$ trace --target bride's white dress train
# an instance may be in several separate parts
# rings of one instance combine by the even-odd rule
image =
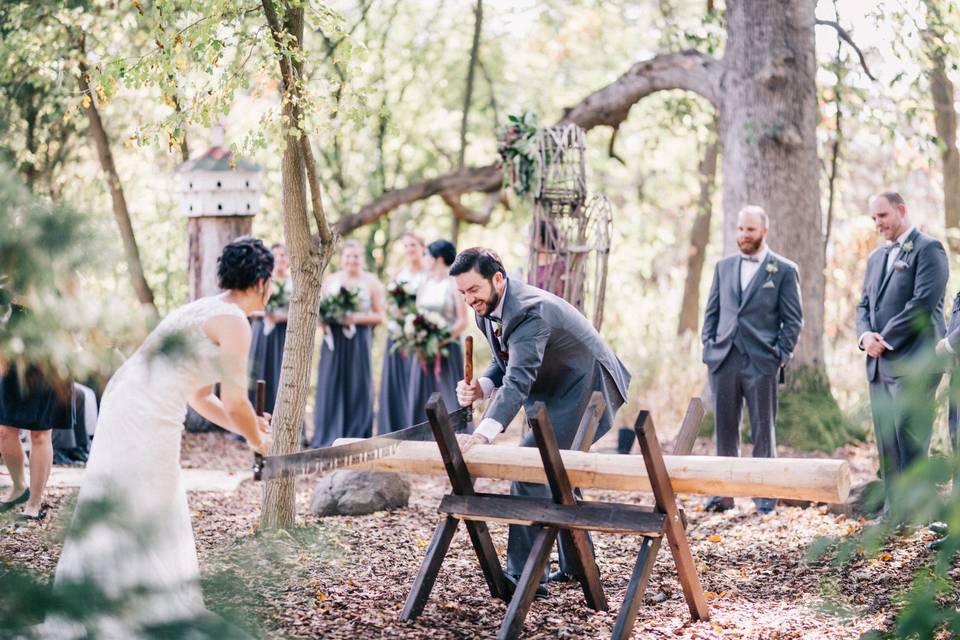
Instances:
[[[218,297],[208,297],[176,309],[159,324],[136,353],[116,372],[106,388],[90,457],[79,494],[73,526],[78,533],[66,540],[56,571],[55,589],[71,583],[90,583],[109,598],[118,600],[120,607],[92,621],[98,636],[132,637],[139,628],[207,615],[199,584],[199,564],[180,467],[181,436],[188,399],[193,392],[220,379],[219,350],[202,329],[207,319],[224,314],[246,318],[241,308]]]

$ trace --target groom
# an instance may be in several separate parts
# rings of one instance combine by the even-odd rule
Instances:
[[[466,301],[475,310],[477,324],[486,337],[491,349],[492,361],[484,374],[470,385],[461,379],[457,387],[458,402],[464,407],[489,396],[496,387],[499,391],[473,434],[462,439],[463,450],[475,444],[489,444],[508,426],[522,406],[529,412],[537,401],[545,403],[560,449],[569,449],[592,393],[597,390],[603,394],[606,406],[595,436],[595,441],[610,429],[613,417],[626,398],[631,375],[598,333],[576,309],[564,300],[538,288],[508,278],[498,255],[489,249],[472,248],[460,253],[449,270]],[[510,525],[507,554],[507,576],[515,582],[521,573],[540,527]],[[547,485],[515,482],[511,486],[511,495],[550,497]],[[573,579],[561,549],[561,568],[550,579],[561,581]],[[521,446],[536,446],[532,431],[523,438]],[[542,583],[537,594],[546,596],[546,588]],[[546,570],[541,582],[548,578]]]

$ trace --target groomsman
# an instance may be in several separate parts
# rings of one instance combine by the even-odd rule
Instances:
[[[777,408],[778,378],[782,380],[782,370],[791,358],[802,327],[802,309],[798,269],[794,263],[771,251],[766,244],[770,221],[767,214],[760,206],[746,206],[739,212],[737,242],[740,252],[717,263],[707,304],[702,335],[704,363],[708,365],[710,382],[714,398],[717,455],[738,457],[740,453],[740,422],[744,401],[748,408],[754,457],[775,457],[775,423]],[[707,511],[726,511],[734,506],[733,498],[714,496],[706,504]],[[758,513],[773,511],[775,500],[755,497],[754,501]]]
[[[929,368],[920,371],[916,366],[921,356],[931,355],[937,342],[945,336],[943,301],[948,275],[948,261],[942,243],[919,231],[911,224],[903,197],[897,192],[885,192],[871,198],[869,212],[885,244],[870,255],[868,259],[861,301],[857,309],[858,346],[867,353],[866,366],[874,425],[880,457],[880,470],[885,486],[884,514],[889,514],[891,486],[896,476],[915,461],[926,457],[930,443],[934,413],[934,394],[942,374]]]

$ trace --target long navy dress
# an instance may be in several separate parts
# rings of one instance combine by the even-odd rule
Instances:
[[[447,344],[447,356],[440,356],[440,368],[438,376],[433,358],[422,364],[417,356],[413,356],[414,365],[410,372],[410,424],[416,424],[427,420],[425,409],[426,404],[433,392],[439,392],[448,411],[451,412],[459,408],[456,393],[456,386],[459,380],[463,379],[464,365],[463,351],[458,339]],[[440,313],[451,327],[457,320],[457,292],[454,279],[449,277],[438,280],[426,279],[419,289],[417,300],[418,309]]]
[[[265,411],[273,415],[279,388],[279,382],[282,365],[287,329],[287,322],[283,321],[275,324],[265,320],[265,352],[263,358],[263,378],[266,382],[265,405]],[[283,286],[288,291],[292,291],[292,281],[288,278]],[[288,306],[277,308],[277,311],[286,314],[289,310]]]
[[[417,366],[416,358],[400,350],[393,351],[393,337],[389,333],[384,354],[379,398],[378,433],[383,434],[392,432],[411,425],[410,418],[411,414],[409,392],[411,368]],[[423,272],[414,272],[405,267],[396,273],[395,282],[407,282],[419,288],[423,280]],[[397,322],[402,322],[402,318],[398,318]]]
[[[372,326],[355,326],[356,334],[348,338],[344,333],[344,327],[340,325],[330,325],[332,349],[325,338],[322,342],[314,409],[314,430],[310,446],[315,448],[329,446],[336,439],[342,437],[368,437],[372,435],[374,394],[372,372]],[[360,288],[359,311],[368,311],[370,307],[370,294],[366,289]]]

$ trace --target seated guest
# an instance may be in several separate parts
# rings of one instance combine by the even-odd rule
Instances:
[[[448,411],[455,411],[459,406],[456,393],[457,382],[463,378],[464,360],[459,337],[467,326],[468,320],[466,303],[456,287],[456,281],[448,272],[456,257],[455,245],[446,240],[438,240],[427,246],[428,256],[426,260],[428,272],[417,294],[417,306],[419,310],[434,312],[442,316],[449,326],[452,338],[445,346],[447,354],[439,356],[439,368],[432,359],[422,361],[414,354],[415,363],[410,373],[411,425],[426,421],[425,404],[433,392],[440,392]]]
[[[383,287],[374,275],[363,269],[363,258],[360,244],[351,240],[344,243],[341,253],[341,270],[325,278],[321,296],[331,295],[343,288],[356,290],[358,298],[358,309],[346,315],[343,324],[333,324],[327,327],[329,340],[324,338],[320,358],[314,410],[315,426],[311,442],[313,447],[326,447],[339,437],[368,437],[372,435],[374,397],[372,371],[372,328],[382,322],[385,303]]]

